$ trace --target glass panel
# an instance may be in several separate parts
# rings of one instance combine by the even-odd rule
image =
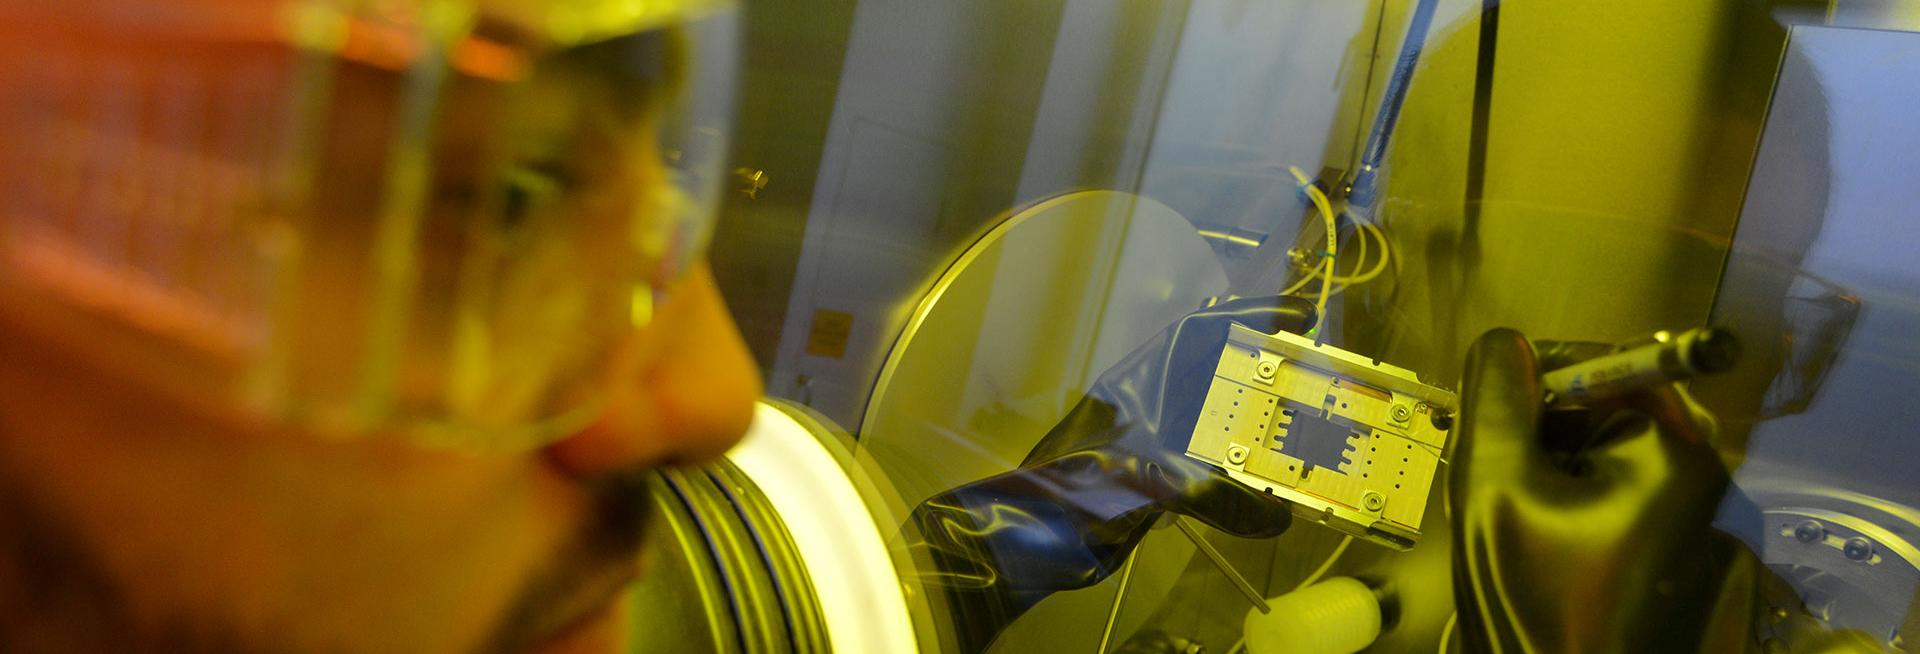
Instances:
[[[1740,368],[1692,387],[1722,425],[1721,452],[1738,481],[1717,525],[1742,538],[1825,627],[1863,629],[1875,643],[1894,643],[1920,578],[1905,557],[1917,492],[1897,438],[1914,326],[1902,320],[1920,287],[1902,266],[1904,192],[1918,187],[1897,156],[1913,149],[1902,110],[1916,94],[1911,13],[1885,3],[1623,1],[1508,4],[1462,0],[1124,2],[1055,0],[1041,2],[762,4],[749,17],[736,173],[712,246],[716,271],[775,397],[808,407],[845,435],[890,487],[889,514],[903,525],[957,488],[1049,461],[1093,395],[1107,406],[1129,370],[1164,380],[1180,365],[1138,363],[1184,315],[1235,298],[1292,295],[1324,308],[1309,338],[1456,393],[1469,344],[1495,326],[1550,340],[1631,343],[1660,331],[1724,324],[1749,346]],[[1000,651],[1229,650],[1256,597],[1283,596],[1310,578],[1354,577],[1393,590],[1375,651],[1433,651],[1455,634],[1453,545],[1441,462],[1410,548],[1386,547],[1298,516],[1280,537],[1239,538],[1204,520],[1150,517],[1073,589],[1029,594],[1002,625],[962,600],[941,603],[940,645],[957,648],[984,631]],[[1167,507],[1164,499],[1061,496],[1022,509],[1097,512],[1094,506]],[[1191,421],[1154,434],[1177,459],[1245,471],[1244,465],[1187,457]],[[955,571],[908,557],[895,564],[953,584]],[[1350,458],[1316,467],[1305,477],[1375,471]],[[1806,550],[1791,527],[1818,520],[1825,549]],[[1870,565],[1845,558],[1854,537],[1871,540]],[[1326,408],[1355,445],[1376,437]],[[1331,245],[1313,192],[1324,192],[1336,226]]]

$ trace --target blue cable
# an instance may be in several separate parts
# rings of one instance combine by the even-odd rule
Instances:
[[[1367,142],[1359,168],[1348,191],[1347,200],[1350,207],[1370,207],[1373,202],[1379,168],[1398,118],[1412,75],[1418,63],[1437,4],[1437,0],[1419,0],[1408,26],[1405,38]]]

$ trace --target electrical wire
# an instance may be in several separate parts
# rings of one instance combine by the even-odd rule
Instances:
[[[1366,272],[1342,278],[1336,278],[1335,281],[1351,285],[1367,282],[1377,277],[1385,271],[1390,259],[1390,245],[1381,229],[1357,214],[1348,211],[1348,216],[1352,218],[1362,235],[1362,253],[1355,268],[1358,270],[1365,261],[1365,236],[1371,234],[1380,246],[1380,257]]]
[[[1336,285],[1332,292],[1337,294],[1349,286],[1361,284],[1376,278],[1385,271],[1390,259],[1389,245],[1383,231],[1353,214],[1347,213],[1353,219],[1356,226],[1356,231],[1360,233],[1359,252],[1356,258],[1355,273],[1347,276],[1336,276],[1332,278]],[[1378,241],[1381,247],[1380,256],[1366,272],[1359,272],[1360,268],[1367,267],[1366,258],[1368,241]],[[1320,272],[1316,269],[1309,277],[1317,277]]]
[[[1321,267],[1316,265],[1308,275],[1304,276],[1297,281],[1280,292],[1279,295],[1286,296],[1293,295],[1302,289],[1314,280],[1320,278],[1319,274]]]
[[[1316,582],[1328,572],[1346,550],[1353,540],[1353,536],[1349,535],[1344,537],[1323,563],[1298,584],[1294,587],[1295,592]]]
[[[1456,627],[1457,615],[1457,611],[1450,615],[1443,629],[1437,652],[1440,654],[1446,654],[1449,650],[1448,648],[1453,631]]]
[[[1321,282],[1316,306],[1320,315],[1324,315],[1326,300],[1351,286],[1368,282],[1378,277],[1387,270],[1391,261],[1391,245],[1383,231],[1363,214],[1349,209],[1343,213],[1353,222],[1360,237],[1353,273],[1345,276],[1337,274],[1337,236],[1338,222],[1330,200],[1296,167],[1290,167],[1289,171],[1299,183],[1301,188],[1309,197],[1324,222],[1328,240],[1328,249],[1321,254],[1324,263],[1315,264],[1303,277],[1281,291],[1280,295],[1295,295],[1317,280]],[[1370,240],[1379,245],[1379,257],[1369,265],[1367,259]]]
[[[1325,262],[1325,278],[1321,282],[1316,308],[1315,324],[1309,333],[1316,332],[1325,319],[1325,310],[1333,282],[1335,261],[1337,257],[1337,223],[1330,202],[1324,193],[1297,167],[1289,167],[1289,170],[1320,212],[1325,222],[1327,237],[1327,247],[1323,255]],[[1283,295],[1291,294],[1283,291]]]

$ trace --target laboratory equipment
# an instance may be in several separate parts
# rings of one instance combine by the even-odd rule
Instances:
[[[1245,619],[1244,650],[1252,654],[1349,654],[1362,650],[1372,643],[1386,624],[1391,600],[1382,601],[1383,591],[1351,577],[1336,577],[1297,589],[1272,599],[1267,611],[1249,610]]]
[[[1820,421],[1859,454],[1889,447],[1848,428],[1857,417],[1903,408],[1883,382],[1869,405],[1827,391],[1894,340],[1862,336],[1906,296],[1795,256],[1841,214],[1827,212],[1827,136],[1807,112],[1808,73],[1785,54],[1790,3],[1435,3],[1410,78],[1396,68],[1422,2],[1368,3],[983,3],[920,7],[870,2],[828,13],[838,22],[811,32],[767,9],[762,75],[812,71],[820,77],[748,89],[747,132],[761,132],[758,155],[806,142],[806,168],[740,161],[779,180],[721,224],[717,261],[742,316],[772,316],[746,327],[769,370],[769,390],[835,433],[893,493],[892,521],[925,497],[1012,469],[1119,355],[1212,297],[1268,294],[1295,284],[1313,301],[1333,259],[1326,323],[1310,342],[1396,367],[1440,390],[1458,377],[1466,343],[1492,326],[1513,325],[1536,337],[1614,343],[1675,325],[1727,324],[1749,349],[1732,372],[1694,380],[1694,392],[1716,409],[1730,450],[1756,418],[1843,410]],[[1442,489],[1430,485],[1413,548],[1346,546],[1346,533],[1302,523],[1274,540],[1237,539],[1190,520],[1149,530],[1132,557],[1102,583],[1046,599],[994,641],[1000,651],[1110,651],[1126,643],[1226,651],[1247,632],[1248,595],[1279,597],[1304,579],[1349,576],[1395,585],[1371,651],[1423,653],[1455,644],[1451,526],[1438,519]],[[1758,475],[1749,489],[1766,521],[1754,547],[1782,576],[1825,594],[1832,625],[1884,629],[1905,615],[1901,484],[1886,482],[1847,501],[1765,491]],[[909,592],[922,649],[940,649],[955,614]],[[1718,387],[1751,374],[1769,381],[1773,399],[1747,409],[1724,402]],[[1334,209],[1338,244],[1324,246],[1325,217],[1289,169],[1301,169]],[[1378,153],[1371,202],[1341,186]],[[1787,467],[1779,478],[1817,477],[1834,489],[1853,479],[1810,464]],[[1390,96],[1401,111],[1377,149],[1368,135]],[[1888,528],[1871,536],[1853,521],[1807,518],[1809,504]],[[1847,542],[1866,537],[1881,564],[1846,559]],[[1814,519],[1832,536],[1807,545],[1789,532]],[[1779,304],[1750,279],[1795,279]],[[1793,328],[1752,318],[1780,304]],[[795,58],[781,48],[806,37],[805,48],[828,56]],[[1881,473],[1898,456],[1847,464]],[[893,558],[901,580],[926,572]],[[1786,359],[1783,376],[1753,369]],[[1796,123],[1759,138],[1773,120]]]
[[[1739,354],[1738,340],[1730,330],[1709,327],[1690,330],[1676,334],[1666,331],[1656,332],[1648,344],[1632,347],[1545,372],[1542,376],[1546,404],[1551,407],[1583,405],[1651,388],[1661,384],[1688,380],[1697,375],[1726,372],[1734,366]]]
[[[1263,294],[1330,275],[1350,280],[1379,264],[1381,275],[1359,285],[1332,279],[1324,324],[1311,342],[1397,367],[1441,390],[1458,377],[1466,343],[1493,326],[1514,325],[1539,338],[1615,343],[1673,325],[1727,324],[1749,349],[1732,372],[1695,380],[1694,391],[1718,411],[1729,450],[1745,446],[1743,421],[1834,408],[1856,417],[1905,406],[1883,398],[1868,407],[1825,391],[1866,358],[1862,331],[1903,297],[1795,255],[1840,217],[1827,211],[1826,131],[1809,128],[1808,72],[1785,55],[1792,13],[1749,3],[1437,3],[1409,84],[1394,68],[1420,2],[1359,4],[1211,3],[1125,8],[1095,3],[943,6],[932,10],[863,2],[844,19],[843,63],[817,100],[835,110],[783,133],[825,134],[816,174],[782,175],[738,224],[737,265],[787,260],[793,269],[738,282],[743,312],[781,317],[754,345],[770,368],[769,389],[838,426],[908,506],[954,486],[1012,469],[1100,371],[1156,330],[1215,296]],[[1426,518],[1413,548],[1346,546],[1343,532],[1300,525],[1272,541],[1239,540],[1198,524],[1149,530],[1133,556],[1101,584],[1045,600],[995,641],[1000,650],[1109,651],[1132,639],[1222,652],[1242,637],[1250,602],[1235,579],[1274,597],[1304,579],[1343,575],[1395,583],[1394,610],[1370,645],[1375,652],[1432,651],[1455,633],[1449,524]],[[1819,520],[1833,536],[1810,546],[1779,530],[1805,521],[1806,495],[1759,493],[1767,559],[1786,577],[1834,594],[1831,624],[1883,627],[1902,614],[1904,526],[1870,537],[1847,521]],[[1369,156],[1369,131],[1389,95],[1399,106],[1365,209],[1340,183]],[[1891,483],[1825,508],[1890,526],[1910,502]],[[1776,398],[1749,409],[1722,403],[1716,388],[1779,358],[1791,375],[1763,374]],[[1795,329],[1751,319],[1776,305],[1742,275],[1763,269],[1797,280],[1783,305]],[[1332,205],[1339,243],[1323,246],[1325,217],[1288,169],[1302,169]],[[1847,542],[1867,537],[1880,568],[1846,559]],[[1845,477],[1804,465],[1783,475],[1815,475],[1838,488]],[[1422,516],[1439,516],[1440,489],[1429,486]],[[1773,120],[1807,119],[1759,138]],[[1864,442],[1846,452],[1883,452],[1886,442]],[[1888,582],[1842,587],[1834,580],[1877,578]],[[953,112],[986,101],[994,112]],[[952,620],[937,608],[915,619]]]
[[[1223,467],[1235,480],[1293,502],[1297,513],[1359,538],[1398,549],[1412,548],[1419,539],[1424,514],[1457,407],[1452,393],[1420,382],[1412,372],[1287,333],[1266,334],[1236,324],[1222,353],[1187,450],[1188,456]]]

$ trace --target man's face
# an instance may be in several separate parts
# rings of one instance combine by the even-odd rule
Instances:
[[[92,366],[75,366],[60,353],[0,337],[0,650],[520,651],[525,649],[607,648],[620,642],[619,592],[639,574],[638,537],[647,502],[637,473],[665,464],[693,463],[720,455],[744,432],[759,379],[704,267],[674,282],[652,319],[618,338],[619,379],[601,379],[610,395],[591,427],[539,449],[486,454],[424,448],[398,438],[329,439],[155,395]],[[625,207],[659,180],[642,158],[598,135],[610,128],[567,110],[569,97],[539,95],[547,110],[526,123],[525,151],[558,146],[583,151],[594,170],[567,170],[569,178],[586,182],[551,209],[568,218],[557,241],[542,241],[505,259],[494,316],[510,325],[495,331],[509,349],[526,339],[557,338],[550,326],[528,315],[552,316],[543,302],[609,281],[590,277],[572,286],[548,284],[547,275],[593,272],[593,265],[536,244],[572,243],[591,248],[599,241],[589,237],[617,220],[592,208]],[[364,225],[378,187],[348,174],[386,156],[385,139],[352,137],[389,130],[400,81],[345,73],[338,81],[328,139],[337,139],[320,192],[331,195],[327,224]],[[324,250],[361,245],[355,236],[310,244],[320,250],[313,291],[345,308],[356,288],[346,256],[331,270]],[[443,129],[434,138],[442,159],[499,123],[443,108]],[[564,377],[599,355],[565,348],[543,349],[520,378]],[[427,250],[421,264],[422,285],[457,279],[463,270]],[[453,85],[446,108],[478,107],[495,92],[484,85]],[[448,362],[459,348],[434,342],[408,342],[422,361]],[[495,169],[439,172],[434,189],[460,189],[463,176],[481,177]],[[496,406],[533,402],[526,390],[475,394]],[[357,324],[313,314],[310,331],[323,336],[331,324]],[[607,175],[612,159],[636,164]],[[431,293],[422,296],[423,312],[438,309]],[[439,389],[444,380],[401,380]]]

